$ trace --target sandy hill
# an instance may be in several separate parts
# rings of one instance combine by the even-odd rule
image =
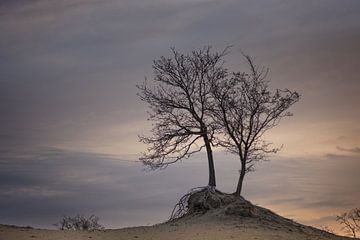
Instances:
[[[184,213],[181,203],[179,210],[181,217],[164,223],[152,226],[105,230],[88,232],[84,231],[74,231],[44,230],[2,225],[0,225],[0,240],[16,240],[33,239],[43,240],[47,239],[56,240],[70,239],[77,240],[93,239],[116,240],[135,239],[158,240],[195,239],[193,240],[232,239],[240,239],[244,240],[257,239],[278,240],[276,239],[297,240],[321,240],[350,239],[350,238],[337,236],[309,226],[305,226],[286,218],[280,216],[267,209],[254,205],[242,198],[222,193],[210,193],[206,191],[202,191],[187,196],[184,200],[189,204]]]

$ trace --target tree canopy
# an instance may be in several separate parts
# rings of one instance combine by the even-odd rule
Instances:
[[[271,90],[266,79],[268,70],[255,64],[250,56],[243,55],[249,68],[248,72],[231,72],[225,67],[223,59],[228,52],[229,47],[220,52],[213,52],[210,46],[193,51],[189,54],[182,54],[172,48],[172,58],[163,57],[153,61],[154,81],[150,87],[146,80],[138,86],[140,99],[148,103],[150,109],[149,114],[149,120],[153,122],[152,136],[141,136],[140,140],[149,147],[140,159],[144,164],[152,169],[164,168],[169,165],[200,151],[206,149],[209,171],[209,187],[216,187],[214,162],[212,148],[220,146],[240,157],[240,174],[235,194],[240,195],[245,174],[254,169],[254,162],[266,159],[267,154],[277,152],[280,148],[273,148],[270,142],[264,140],[262,136],[265,132],[279,124],[281,118],[293,115],[287,110],[300,99],[297,92],[286,89]]]
[[[286,89],[282,90],[278,89],[271,91],[269,87],[269,83],[266,79],[268,70],[255,64],[250,56],[243,55],[249,67],[249,72],[236,72],[220,83],[216,83],[212,85],[214,105],[212,112],[212,118],[216,125],[220,135],[217,139],[218,143],[232,153],[238,155],[241,163],[240,174],[236,191],[237,196],[241,194],[243,180],[246,173],[254,169],[254,163],[261,160],[265,160],[268,154],[277,152],[280,148],[273,148],[271,143],[263,139],[263,134],[277,125],[283,117],[292,115],[288,110],[291,106],[299,100],[299,93]]]
[[[172,47],[172,58],[167,58],[163,57],[153,62],[154,76],[155,86],[149,87],[146,81],[141,85],[138,86],[140,99],[150,104],[149,120],[153,122],[152,137],[141,136],[140,140],[149,146],[146,152],[141,159],[143,163],[153,169],[166,167],[170,164],[189,157],[193,154],[200,151],[205,148],[207,153],[209,169],[209,181],[208,185],[214,187],[216,186],[212,149],[212,143],[215,131],[215,126],[210,116],[212,92],[210,82],[215,83],[227,77],[227,71],[223,66],[223,57],[227,52],[227,48],[221,52],[212,52],[210,46],[187,54],[181,54]]]

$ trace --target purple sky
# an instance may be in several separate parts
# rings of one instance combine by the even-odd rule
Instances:
[[[255,1],[159,0],[149,1],[41,0],[27,1],[5,0],[0,2],[0,168],[0,223],[17,224],[50,227],[62,214],[97,213],[108,227],[114,227],[153,223],[166,219],[178,197],[192,187],[204,185],[207,177],[206,162],[201,154],[160,172],[145,173],[136,159],[145,147],[138,142],[137,135],[149,133],[150,125],[146,120],[147,106],[138,99],[135,85],[152,76],[152,60],[161,56],[170,54],[169,48],[173,46],[185,52],[211,44],[217,50],[233,44],[233,51],[227,58],[227,63],[234,71],[242,68],[241,50],[253,56],[256,62],[270,68],[269,78],[273,87],[286,88],[298,91],[302,97],[293,109],[294,117],[287,119],[267,135],[267,139],[285,146],[281,153],[259,166],[258,171],[250,174],[246,182],[244,195],[250,200],[304,223],[320,226],[334,224],[334,216],[340,212],[360,205],[360,150],[360,103],[360,2],[356,0],[289,1],[271,0]],[[217,169],[219,188],[225,191],[233,191],[237,176],[238,161],[234,157],[218,152],[215,161]]]

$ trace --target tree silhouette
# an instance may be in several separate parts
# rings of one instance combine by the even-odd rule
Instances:
[[[145,79],[143,84],[138,86],[140,99],[148,103],[150,108],[149,119],[153,122],[152,137],[140,136],[140,140],[149,146],[147,150],[140,159],[143,163],[153,169],[163,168],[181,159],[190,157],[193,154],[200,151],[205,148],[207,153],[209,176],[208,186],[214,189],[216,186],[215,171],[212,150],[212,143],[214,138],[215,126],[211,118],[212,91],[211,86],[223,80],[227,77],[227,71],[223,66],[223,62],[222,58],[227,54],[227,48],[221,52],[212,52],[210,46],[199,50],[191,52],[191,54],[182,54],[172,48],[172,58],[167,58],[163,57],[153,62],[154,78],[154,86],[150,88]]]
[[[337,221],[343,226],[343,230],[344,230],[354,238],[356,238],[356,234],[360,231],[360,209],[356,208],[355,209],[351,209],[350,211],[342,213],[341,215],[337,216]]]
[[[217,138],[218,144],[224,147],[231,152],[238,155],[241,163],[240,174],[235,194],[240,196],[242,189],[243,181],[246,173],[254,169],[254,163],[261,160],[265,160],[267,154],[277,152],[280,148],[272,148],[270,142],[263,140],[263,134],[270,129],[276,126],[283,117],[292,115],[288,110],[299,98],[299,94],[286,89],[271,91],[266,78],[268,70],[267,69],[256,66],[250,56],[244,55],[246,61],[250,69],[250,73],[239,72],[233,73],[232,77],[219,82],[214,83],[211,88],[213,92],[214,106],[211,112],[214,120],[223,137]]]
[[[264,140],[263,136],[265,132],[279,124],[281,118],[293,115],[287,110],[299,100],[299,93],[287,89],[270,91],[269,83],[266,79],[269,70],[256,66],[250,56],[244,55],[246,61],[249,67],[249,73],[243,72],[236,72],[229,74],[228,70],[223,66],[223,58],[228,52],[228,48],[221,52],[211,52],[211,47],[206,47],[186,55],[179,53],[172,47],[172,58],[161,57],[153,63],[155,86],[149,87],[146,81],[138,87],[141,100],[147,102],[150,108],[149,119],[154,122],[151,137],[141,136],[139,140],[150,146],[140,159],[146,165],[151,169],[164,168],[205,148],[207,153],[209,170],[209,180],[208,185],[215,189],[216,185],[214,164],[212,150],[212,146],[221,146],[233,153],[238,155],[241,163],[240,174],[235,194],[240,196],[244,178],[246,173],[254,169],[254,163],[265,159],[269,153],[276,153],[280,148],[272,148],[272,143]]]

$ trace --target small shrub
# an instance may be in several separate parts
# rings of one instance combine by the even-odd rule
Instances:
[[[87,217],[81,214],[77,214],[76,216],[72,217],[68,216],[64,216],[58,223],[54,224],[58,229],[63,230],[75,230],[73,231],[81,230],[85,231],[100,230],[105,229],[103,228],[105,227],[98,223],[99,219],[100,218],[92,214],[91,216],[87,218]]]

